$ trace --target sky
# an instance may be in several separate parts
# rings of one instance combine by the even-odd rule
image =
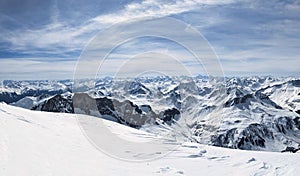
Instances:
[[[73,78],[77,63],[83,52],[97,35],[117,24],[121,24],[134,19],[170,17],[182,22],[198,31],[209,44],[219,60],[225,76],[271,75],[276,76],[300,76],[300,0],[294,0],[170,0],[166,1],[158,0],[51,0],[46,1],[34,0],[0,0],[0,79],[64,79]],[[163,63],[168,57],[177,62],[172,62],[159,69],[176,70],[178,62],[182,63],[186,69],[193,74],[205,74],[205,68],[194,61],[196,59],[181,46],[169,40],[153,37],[142,37],[130,41],[126,41],[111,52],[99,75],[114,75],[120,70],[125,73],[127,68],[134,69],[148,66],[154,69],[153,65]],[[129,31],[123,31],[120,27],[111,37],[116,37],[125,32],[133,32],[141,30],[144,26],[139,26]],[[150,59],[143,64],[140,60],[136,62],[126,61],[139,58],[138,56]],[[155,59],[151,67],[151,53]],[[158,30],[177,30],[171,28]],[[131,62],[136,66],[127,66]],[[190,41],[195,40],[189,37]]]

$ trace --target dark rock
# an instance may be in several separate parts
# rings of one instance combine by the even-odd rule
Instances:
[[[117,100],[108,98],[107,97],[99,98],[94,99],[84,93],[78,93],[73,96],[74,107],[80,109],[89,115],[94,115],[90,113],[93,111],[98,111],[102,116],[105,115],[111,116],[112,118],[116,119],[117,122],[136,128],[138,128],[145,124],[155,120],[158,116],[152,111],[151,107],[149,108],[149,112],[145,113],[136,105],[132,102],[128,100],[121,102]]]
[[[264,94],[259,91],[258,90],[255,94],[255,97],[259,98],[263,103],[268,104],[276,108],[277,109],[283,109],[282,107],[278,105],[270,99],[269,98],[268,96]]]
[[[10,93],[11,92],[1,92],[0,95],[0,102],[10,103],[15,102],[25,97],[25,96],[18,95],[14,92]]]
[[[251,124],[246,128],[244,129],[240,135],[241,138],[238,139],[237,144],[237,148],[242,149],[250,150],[256,147],[260,147],[264,148],[265,146],[265,138],[268,138],[273,139],[273,133],[270,131],[269,131],[268,127],[262,124]]]
[[[21,99],[27,96],[33,96],[35,97],[43,95],[48,95],[53,96],[53,95],[65,93],[66,92],[71,90],[57,90],[53,91],[45,90],[33,90],[29,89],[25,91],[24,90],[21,94],[17,94],[14,92],[1,92],[0,95],[0,102],[2,101],[9,104],[10,103],[16,102]]]
[[[95,99],[98,110],[100,114],[105,115],[109,115],[115,117],[116,117],[114,113],[115,110],[114,105],[111,99],[109,99],[105,97],[103,98],[99,98]]]
[[[147,94],[151,94],[151,91],[141,83],[137,81],[134,81],[130,83],[128,90],[131,95]]]
[[[201,89],[199,89],[199,94],[200,96],[204,96],[212,92],[213,89],[211,88],[205,87]]]
[[[237,97],[229,100],[225,102],[225,107],[228,107],[240,104],[243,104],[247,102],[250,102],[250,98],[251,99],[255,97],[251,94],[247,94],[247,95],[241,97]]]
[[[152,111],[152,109],[150,105],[141,105],[140,108],[143,112],[148,113]]]
[[[290,152],[295,153],[300,150],[300,148],[296,149],[297,148],[287,146],[286,149],[281,151],[282,152]]]
[[[298,87],[300,87],[300,80],[291,80],[293,81],[289,81],[291,82],[293,86]]]
[[[228,95],[233,92],[236,97],[240,97],[244,96],[244,94],[241,90],[236,87],[229,87],[226,92],[227,94]]]
[[[300,117],[297,117],[293,119],[293,121],[296,127],[300,130]]]
[[[165,122],[170,122],[170,123],[174,120],[178,120],[180,113],[180,111],[175,108],[171,108],[173,109],[168,109],[161,113],[160,115],[160,119],[161,119]]]
[[[121,123],[126,124],[132,127],[138,128],[147,123],[150,123],[155,121],[155,120],[158,116],[151,110],[147,113],[143,113],[143,111],[136,105],[130,101],[128,99],[122,102],[112,99],[115,111],[116,114],[117,112],[117,117],[118,119]]]
[[[251,101],[257,101],[262,103],[260,104],[267,104],[272,106],[276,108],[277,109],[282,109],[282,107],[278,105],[274,102],[271,100],[270,100],[268,96],[264,94],[259,91],[258,91],[254,94],[247,94],[241,97],[237,97],[229,100],[225,102],[224,106],[226,107],[235,106],[239,108],[249,107],[248,106]]]
[[[287,117],[282,117],[278,118],[275,122],[275,127],[278,131],[282,133],[287,134],[287,132],[293,130],[294,124],[293,120],[291,118]]]
[[[235,143],[234,139],[234,135],[237,129],[238,128],[235,128],[231,129],[227,131],[223,134],[217,136],[213,136],[212,139],[212,144],[215,146],[231,148],[235,148],[237,147],[233,144]]]
[[[72,100],[66,99],[64,98],[60,95],[56,95],[48,100],[42,105],[41,110],[41,111],[54,112],[61,112],[70,113],[74,113],[74,109],[73,107]]]
[[[236,148],[248,150],[256,149],[260,147],[263,148],[265,147],[266,138],[273,139],[273,134],[267,127],[267,126],[260,124],[251,124],[243,130],[239,135],[237,132],[237,128],[234,128],[229,130],[224,133],[217,136],[213,136],[212,140],[212,144],[215,146],[225,147],[230,148]]]

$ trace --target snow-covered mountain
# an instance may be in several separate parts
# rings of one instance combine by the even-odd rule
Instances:
[[[51,81],[46,80],[26,81],[22,81],[4,80],[0,85],[0,101],[5,101],[3,102],[10,103],[15,102],[25,97],[30,96],[35,96],[33,97],[61,94],[72,90],[72,82],[71,80]]]
[[[13,105],[29,109],[53,112],[81,113],[100,117],[136,128],[156,131],[165,135],[172,135],[175,130],[177,138],[183,141],[190,141],[224,147],[252,150],[283,151],[288,147],[297,150],[300,144],[300,79],[294,78],[250,77],[240,78],[236,77],[223,79],[199,76],[194,78],[186,77],[171,77],[162,76],[158,77],[146,77],[133,79],[113,79],[108,77],[103,79],[93,80],[83,80],[72,89],[76,91],[71,94],[72,81],[58,81],[54,82],[40,81],[12,81],[4,82],[0,95],[12,95],[17,94],[20,99],[0,99]],[[33,90],[44,93],[29,94]]]
[[[133,162],[121,160],[113,158],[99,150],[88,140],[78,124],[78,118],[92,118],[85,115],[78,115],[62,113],[55,113],[32,111],[0,103],[0,175],[7,176],[22,175],[26,176],[37,175],[70,175],[77,176],[87,175],[91,176],[108,175],[114,176],[115,175],[142,175],[151,176],[156,175],[175,176],[218,175],[256,175],[260,176],[267,175],[298,175],[300,172],[298,164],[300,158],[300,154],[234,150],[195,143],[180,143],[176,144],[176,150],[164,156],[158,152],[152,155],[158,155],[156,160]],[[156,139],[163,140],[148,133],[113,122],[94,117],[95,122],[103,121],[107,126],[108,129],[113,131],[115,135],[128,139],[140,141]],[[120,151],[138,157],[144,153],[140,153],[136,154],[135,151]],[[111,144],[112,146],[122,150],[122,146],[115,146]],[[141,145],[138,142],[134,145]]]

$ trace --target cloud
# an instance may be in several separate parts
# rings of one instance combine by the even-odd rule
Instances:
[[[101,15],[90,20],[93,21],[104,24],[108,24],[117,23],[123,21],[130,20],[133,18],[140,18],[150,16],[154,16],[158,17],[167,16],[175,14],[179,14],[185,12],[193,10],[199,10],[205,6],[222,5],[234,2],[233,0],[178,0],[176,1],[172,0],[163,2],[159,0],[146,0],[139,3],[133,3],[129,4],[121,11],[117,13],[109,14],[105,15]]]
[[[0,72],[0,80],[5,80],[10,79],[14,80],[31,79],[68,79],[72,78],[75,66],[75,62],[72,60],[62,60],[55,62],[56,58],[50,58],[53,61],[49,61],[49,58],[27,58],[26,59],[22,58],[4,58],[0,59],[0,63],[1,67]]]
[[[68,21],[59,21],[60,12],[56,3],[53,4],[51,12],[51,23],[37,29],[17,29],[12,32],[7,31],[0,38],[2,41],[8,43],[10,47],[4,48],[12,52],[18,52],[27,54],[31,52],[33,56],[36,54],[44,54],[44,56],[55,53],[60,54],[69,53],[76,50],[78,55],[85,45],[98,31],[118,22],[130,20],[134,18],[140,18],[148,16],[154,16],[158,17],[167,16],[201,8],[203,6],[224,4],[234,2],[231,0],[224,0],[220,1],[214,0],[204,0],[200,1],[188,0],[184,0],[168,1],[162,2],[158,0],[146,0],[139,3],[132,3],[128,4],[121,10],[112,13],[99,15],[75,26],[68,23]]]
[[[212,20],[218,22],[207,25],[200,23],[197,27],[213,46],[220,59],[224,69],[225,74],[235,75],[246,74],[250,75],[261,74],[299,75],[298,69],[300,65],[299,59],[300,55],[299,46],[300,48],[300,29],[297,27],[300,23],[300,17],[297,11],[297,4],[295,8],[289,7],[295,5],[296,1],[292,2],[275,1],[246,1],[221,7],[212,7],[204,9],[199,14],[187,13],[185,19],[189,16],[192,22],[194,18],[198,19],[200,15],[209,16]]]
[[[30,66],[21,67],[35,60],[39,61],[37,65],[49,72],[52,66],[60,69],[55,70],[60,74],[65,70],[71,72],[70,65],[74,66],[77,58],[85,46],[97,32],[102,31],[114,24],[124,21],[151,16],[160,17],[171,16],[190,24],[198,29],[208,40],[215,50],[222,62],[225,73],[230,74],[262,74],[267,73],[296,74],[299,67],[300,45],[300,30],[299,1],[290,1],[236,0],[173,0],[169,1],[153,0],[145,0],[140,2],[128,2],[118,6],[112,2],[105,4],[110,10],[106,11],[91,9],[86,13],[77,8],[76,12],[66,8],[59,8],[59,4],[53,3],[50,9],[51,18],[40,25],[34,26],[18,24],[16,19],[9,16],[0,16],[0,22],[8,27],[0,26],[0,57],[4,58],[11,57],[29,57],[25,59],[12,59],[11,63],[6,59],[0,63],[4,67],[19,63],[20,67],[13,66],[11,70],[5,69],[0,73],[4,76],[7,71],[7,77],[11,77],[13,71],[19,72],[28,71],[23,77],[30,76]],[[165,41],[152,38],[148,40],[144,40],[128,43],[113,52],[110,57],[112,61],[106,69],[108,73],[111,67],[117,69],[116,65],[138,53],[153,51],[168,54],[181,58],[183,63],[188,65],[197,72],[196,64],[191,56],[186,54],[183,49]],[[110,34],[110,38],[118,37],[117,32],[131,32],[120,30]],[[66,68],[58,66],[60,62],[66,64]],[[32,67],[33,71],[32,78],[38,69]],[[55,64],[47,62],[52,60],[59,63]],[[71,19],[73,12],[77,19]],[[55,58],[65,58],[66,60],[55,60]],[[84,14],[90,15],[80,18]],[[67,13],[69,17],[64,18]],[[49,68],[45,67],[49,63]],[[140,28],[131,30],[140,30]]]

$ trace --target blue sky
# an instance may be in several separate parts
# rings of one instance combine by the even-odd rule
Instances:
[[[77,59],[82,51],[92,38],[98,33],[114,24],[133,19],[150,16],[159,17],[169,16],[182,21],[196,28],[209,42],[219,57],[225,76],[264,75],[289,76],[299,76],[300,61],[300,1],[295,0],[288,1],[276,0],[270,1],[264,0],[170,0],[166,1],[156,0],[137,0],[133,1],[121,0],[56,0],[43,1],[35,0],[1,0],[0,6],[0,79],[59,79],[72,78]],[[108,68],[113,66],[120,65],[123,58],[134,53],[149,51],[176,50],[178,55],[186,56],[183,50],[168,41],[153,38],[128,42],[114,52],[111,58],[117,57],[120,59],[107,66]],[[203,73],[200,67],[193,71]]]

